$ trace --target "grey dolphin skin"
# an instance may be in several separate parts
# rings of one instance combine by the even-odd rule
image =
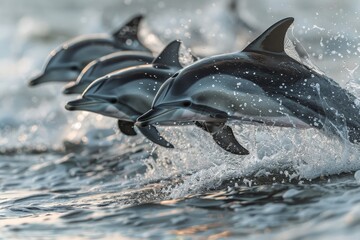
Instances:
[[[151,64],[136,66],[114,72],[108,75],[98,79],[91,84],[84,92],[81,99],[75,100],[68,103],[65,107],[68,110],[80,110],[93,112],[118,119],[118,125],[121,132],[127,135],[136,135],[134,128],[134,123],[139,116],[150,109],[153,100],[162,83],[166,80],[182,67],[179,61],[179,49],[182,43],[178,41],[173,41],[165,47],[165,48]],[[173,148],[173,145],[160,136],[156,128],[151,125],[138,128],[142,134],[152,141],[164,147]]]
[[[123,26],[111,34],[97,34],[86,36],[81,36],[71,40],[63,44],[59,47],[51,52],[45,65],[43,72],[29,81],[29,86],[33,86],[47,82],[66,82],[75,81],[84,67],[93,60],[108,54],[118,51],[124,50],[149,51],[140,41],[137,35],[140,22],[143,18],[140,14],[134,17]]]
[[[328,77],[315,71],[291,58],[284,52],[284,41],[287,30],[294,20],[293,18],[286,18],[274,24],[241,52],[214,56],[199,61],[182,69],[164,83],[155,97],[151,110],[138,118],[136,125],[144,127],[150,124],[179,124],[191,121],[198,121],[197,125],[212,134],[215,141],[226,150],[235,154],[249,154],[235,139],[230,128],[224,124],[228,121],[255,124],[265,124],[271,126],[303,128],[316,128],[343,138],[344,137],[354,144],[360,141],[360,130],[359,107],[355,104],[356,98]]]
[[[153,61],[154,57],[150,53],[138,51],[121,51],[104,56],[89,63],[82,71],[75,82],[71,82],[66,85],[63,94],[80,94],[95,80],[99,78],[117,70],[125,69],[125,68],[138,65],[149,64]]]

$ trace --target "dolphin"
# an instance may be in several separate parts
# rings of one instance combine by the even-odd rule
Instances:
[[[121,51],[119,52],[113,53],[102,57],[91,62],[84,68],[80,74],[75,82],[69,82],[65,87],[63,91],[64,94],[80,94],[87,88],[90,83],[99,78],[117,70],[124,69],[132,66],[148,64],[152,62],[154,58],[150,53],[138,51]]]
[[[179,49],[182,43],[176,40],[168,44],[160,54],[155,58],[151,64],[141,65],[128,68],[114,72],[98,79],[89,85],[89,86],[83,93],[81,99],[68,102],[65,108],[71,111],[76,110],[89,111],[118,119],[118,126],[121,132],[131,136],[136,135],[134,128],[134,123],[139,116],[149,110],[155,95],[163,82],[173,75],[177,71],[183,67],[179,61]],[[160,136],[156,128],[151,125],[144,127],[138,127],[139,131],[150,140],[164,147],[173,148],[173,145]]]
[[[284,50],[284,42],[287,30],[294,20],[293,18],[286,18],[273,25],[246,47],[243,51],[215,56],[203,59],[178,71],[162,85],[154,99],[151,109],[137,119],[136,125],[141,127],[157,124],[179,124],[197,121],[197,125],[212,134],[214,140],[224,149],[234,154],[245,155],[249,153],[243,146],[237,142],[230,127],[225,124],[230,120],[236,123],[253,124],[264,124],[270,126],[302,128],[315,128],[340,137],[345,137],[352,143],[360,142],[360,128],[359,107],[356,103],[357,99],[333,80],[321,73],[289,57]]]
[[[33,86],[47,82],[66,82],[75,81],[83,68],[93,60],[111,53],[122,50],[133,50],[149,52],[149,50],[142,44],[138,38],[138,30],[143,16],[139,15],[134,17],[123,26],[111,34],[97,34],[85,36],[80,36],[69,41],[63,44],[51,52],[45,65],[43,72],[29,81],[29,86]]]

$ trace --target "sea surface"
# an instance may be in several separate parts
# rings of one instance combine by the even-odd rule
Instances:
[[[287,0],[238,0],[236,9],[229,7],[230,1],[185,0],[181,1],[125,0],[67,0],[55,1],[33,0],[0,0],[0,229],[0,239],[235,239],[360,239],[360,147],[313,129],[304,130],[245,125],[234,125],[236,136],[252,153],[247,156],[237,156],[224,152],[215,145],[209,135],[192,126],[159,128],[163,135],[175,145],[175,149],[164,149],[151,144],[141,136],[127,137],[118,132],[115,120],[91,113],[79,112],[67,112],[64,108],[66,102],[78,96],[62,96],[63,83],[44,84],[31,88],[27,86],[28,79],[40,72],[49,52],[63,42],[80,34],[111,32],[134,14],[145,13],[146,19],[141,27],[140,39],[157,54],[167,42],[181,38],[185,45],[184,51],[191,49],[200,56],[209,56],[213,54],[240,51],[270,25],[285,17],[295,16],[295,23],[288,33],[288,38],[302,46],[302,61],[331,77],[353,94],[360,97],[360,37],[360,2],[355,0],[342,1],[334,0],[303,1]],[[292,45],[288,44],[287,51],[297,58]]]

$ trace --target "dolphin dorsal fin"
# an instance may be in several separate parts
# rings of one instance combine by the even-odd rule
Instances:
[[[125,24],[118,29],[112,32],[112,36],[116,39],[119,44],[123,46],[127,50],[138,50],[149,51],[141,42],[138,37],[139,27],[140,24],[143,19],[143,15],[140,14],[133,17]]]
[[[280,20],[269,28],[262,34],[245,48],[242,52],[263,52],[279,54],[285,54],[284,46],[284,42],[287,30],[294,20],[295,19],[291,17]]]
[[[154,65],[160,65],[171,66],[175,67],[182,68],[182,66],[179,61],[179,52],[181,44],[181,41],[177,40],[173,40],[175,41],[170,42],[163,50],[154,60],[152,63]]]

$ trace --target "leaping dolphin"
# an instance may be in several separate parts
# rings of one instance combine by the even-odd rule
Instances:
[[[75,82],[71,82],[66,85],[63,94],[81,94],[93,81],[114,71],[124,69],[128,67],[139,65],[148,64],[152,62],[154,58],[150,53],[138,51],[122,51],[107,55],[91,62],[84,68],[80,74]]]
[[[155,58],[151,64],[136,66],[114,72],[95,81],[86,89],[82,95],[82,99],[75,100],[68,103],[65,108],[68,110],[80,110],[93,112],[118,119],[118,125],[121,132],[127,135],[136,135],[134,128],[134,123],[139,116],[149,110],[155,95],[163,82],[171,76],[182,67],[179,61],[179,50],[181,43],[178,41],[173,41],[167,45],[163,51]],[[151,125],[138,128],[142,134],[152,141],[164,147],[173,148],[173,145],[160,136],[156,128]]]
[[[140,22],[144,18],[140,14],[134,17],[123,26],[111,34],[97,34],[86,36],[81,36],[66,42],[51,52],[45,65],[43,72],[29,81],[29,85],[32,86],[47,82],[66,82],[75,81],[84,67],[93,60],[116,51],[125,50],[149,51],[140,41],[137,36]]]
[[[294,20],[293,18],[286,18],[276,23],[246,47],[244,51],[210,57],[199,61],[182,69],[164,83],[155,97],[151,110],[137,119],[137,126],[145,127],[150,124],[179,124],[191,121],[198,121],[197,125],[212,134],[215,141],[226,150],[232,153],[245,155],[249,152],[237,142],[230,128],[224,124],[228,121],[236,121],[240,123],[261,124],[272,126],[303,128],[317,128],[341,137],[345,135],[350,142],[355,143],[360,141],[360,121],[359,114],[360,108],[355,104],[356,98],[328,77],[298,62],[287,55],[284,50],[284,41],[287,30]]]

